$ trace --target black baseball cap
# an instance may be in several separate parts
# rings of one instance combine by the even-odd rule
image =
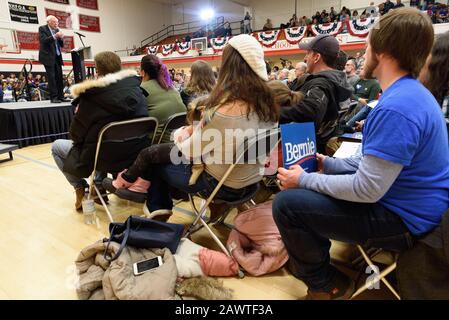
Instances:
[[[340,50],[340,46],[337,40],[334,36],[328,35],[317,35],[314,39],[307,43],[300,43],[299,48],[307,51],[311,50],[317,52],[321,54],[338,57],[337,56]]]

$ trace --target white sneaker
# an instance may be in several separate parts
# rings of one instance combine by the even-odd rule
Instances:
[[[142,217],[144,217],[148,219],[155,219],[156,217],[160,217],[159,218],[155,220],[162,220],[167,221],[169,218],[173,213],[173,211],[171,210],[166,209],[156,210],[152,212],[150,212],[146,204],[146,202],[143,207],[143,213],[144,213]],[[167,219],[161,219],[164,215],[166,218]]]

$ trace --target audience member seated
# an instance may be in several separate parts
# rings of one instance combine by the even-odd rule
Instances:
[[[307,71],[307,64],[303,62],[298,62],[295,68],[295,72],[296,78],[290,85],[290,89],[293,91],[298,91],[299,89],[303,84],[307,76],[308,76]]]
[[[366,78],[377,77],[384,92],[377,107],[372,111],[365,123],[362,154],[346,159],[335,159],[318,155],[318,173],[305,173],[299,165],[289,170],[279,169],[278,178],[283,191],[276,196],[273,205],[273,214],[290,258],[289,270],[308,286],[308,299],[346,299],[353,293],[354,282],[330,263],[330,239],[398,251],[410,248],[414,237],[419,237],[431,231],[440,224],[442,216],[449,206],[449,150],[447,146],[448,137],[440,109],[431,93],[415,79],[431,50],[434,37],[433,27],[427,17],[415,9],[401,8],[392,11],[381,18],[377,26],[372,28],[369,36],[364,71]]]
[[[225,129],[232,130],[254,131],[254,135],[260,129],[277,128],[278,112],[274,107],[274,98],[266,83],[268,79],[262,46],[255,38],[249,35],[240,35],[231,39],[223,52],[222,62],[218,82],[205,104],[205,115],[202,121],[206,123],[202,129],[201,123],[195,127],[189,126],[184,128],[180,136],[189,137],[177,145],[186,159],[205,159],[205,170],[193,185],[189,185],[191,174],[191,165],[185,163],[156,166],[145,175],[151,183],[149,190],[147,205],[143,208],[147,217],[154,217],[160,215],[170,215],[173,205],[169,191],[169,187],[173,187],[182,191],[190,193],[200,192],[204,195],[208,195],[221,179],[235,155],[235,150],[240,149],[234,136],[234,142],[230,145],[223,140],[215,142],[212,151],[209,143],[201,143],[196,147],[191,147],[203,139],[203,135],[207,135],[209,130],[220,133],[223,138]],[[261,180],[260,170],[264,168],[262,164],[241,164],[234,169],[217,195],[218,198],[230,201],[240,199],[255,184]],[[228,88],[227,92],[222,90]]]
[[[296,14],[293,14],[292,18],[289,21],[289,26],[290,28],[297,27],[299,26],[299,22]]]
[[[273,25],[271,19],[267,19],[267,20],[264,26],[263,27],[263,31],[273,30],[271,29],[273,29]]]
[[[148,116],[156,118],[158,120],[159,124],[158,134],[162,132],[162,129],[169,117],[177,113],[185,112],[186,108],[183,103],[179,92],[175,89],[167,68],[157,56],[153,55],[147,55],[142,58],[141,65],[141,70],[142,82],[141,86],[145,92],[147,102]],[[170,132],[167,132],[163,138],[163,142],[168,142],[170,139]]]
[[[396,4],[394,5],[394,9],[400,8],[405,6],[404,5],[401,1],[402,0],[396,0]]]
[[[356,63],[353,59],[351,59],[346,62],[346,64],[344,70],[346,74],[348,83],[349,83],[353,88],[358,81],[359,81],[359,77],[356,72],[357,72],[357,68]]]
[[[181,93],[181,97],[184,104],[187,108],[192,101],[200,96],[209,95],[213,89],[216,82],[215,78],[214,73],[210,65],[206,61],[198,60],[192,64],[191,69],[191,77],[189,82],[187,86]]]
[[[360,75],[360,79],[355,83],[354,88],[354,92],[351,98],[359,103],[352,113],[353,117],[346,123],[347,128],[349,132],[353,132],[352,128],[354,128],[357,122],[366,119],[366,118],[372,109],[368,104],[374,100],[378,100],[381,89],[379,82],[375,79],[366,79],[362,66],[362,71]]]
[[[449,118],[448,104],[449,102],[449,32],[437,36],[434,46],[431,53],[427,59],[425,64],[419,76],[419,80],[431,91],[438,103],[442,108],[443,114],[445,118]]]
[[[317,143],[319,152],[324,152],[327,141],[336,134],[337,127],[337,123],[339,107],[340,103],[347,100],[352,95],[352,87],[348,84],[344,73],[333,69],[336,60],[340,49],[338,42],[333,36],[327,35],[319,35],[308,43],[301,43],[299,47],[307,51],[305,59],[309,75],[302,86],[298,88],[305,96],[304,100],[298,105],[282,108],[280,118],[280,123],[301,122],[314,122],[317,135]]]
[[[396,4],[393,4],[390,0],[386,0],[386,2],[384,4],[384,14],[388,13],[391,9],[394,9],[395,5]]]
[[[147,116],[148,114],[145,98],[140,87],[140,81],[135,70],[121,70],[121,59],[113,52],[101,52],[95,56],[94,60],[96,69],[99,76],[98,80],[88,80],[72,87],[72,95],[76,98],[72,103],[76,108],[75,115],[70,128],[70,134],[71,140],[56,140],[52,146],[52,155],[58,167],[76,191],[76,198],[75,207],[77,211],[82,209],[82,201],[89,184],[83,179],[92,174],[95,157],[98,135],[102,128],[109,123],[115,121],[120,121]],[[137,143],[133,141],[123,145],[118,149],[114,146],[103,148],[102,154],[114,155],[115,161],[121,153],[122,162],[112,163],[106,165],[111,168],[117,168],[117,172],[122,169],[123,164],[136,157],[140,150],[148,145],[148,139],[146,138]],[[105,174],[97,174],[95,181],[102,191],[101,183]],[[107,163],[107,157],[102,162]]]

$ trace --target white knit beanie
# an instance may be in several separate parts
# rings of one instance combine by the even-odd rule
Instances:
[[[265,81],[268,81],[268,76],[266,68],[266,64],[264,58],[264,53],[263,49],[261,45],[253,36],[247,34],[243,34],[231,38],[228,43],[230,45],[235,49],[236,49],[251,68],[259,77]]]

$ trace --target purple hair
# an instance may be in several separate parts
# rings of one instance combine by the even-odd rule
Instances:
[[[173,88],[173,82],[170,76],[168,69],[158,57],[154,55],[147,55],[142,58],[141,65],[141,70],[148,74],[151,79],[156,80],[163,89],[168,90]]]

